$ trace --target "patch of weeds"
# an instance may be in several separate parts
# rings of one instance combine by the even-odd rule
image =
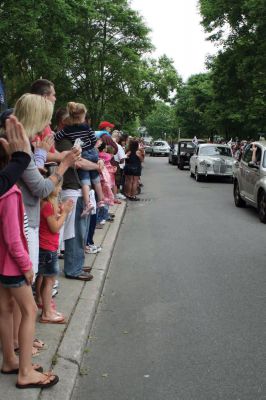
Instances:
[[[88,375],[89,372],[87,368],[80,368],[79,373],[81,376]]]

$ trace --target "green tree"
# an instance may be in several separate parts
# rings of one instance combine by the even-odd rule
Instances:
[[[177,139],[178,135],[178,125],[174,107],[161,101],[157,101],[154,108],[144,121],[144,124],[147,130],[148,135],[152,136],[155,140],[160,138],[163,139],[167,138],[168,140]]]
[[[177,116],[181,130],[182,137],[204,137],[209,136],[216,132],[215,115],[216,113],[214,101],[214,96],[212,86],[212,77],[210,73],[204,73],[191,76],[183,86],[177,98],[176,111]]]
[[[221,48],[217,56],[210,64],[213,75],[215,101],[219,106],[220,124],[228,135],[236,132],[239,136],[251,135],[257,132],[266,131],[266,119],[265,115],[266,97],[266,70],[265,66],[266,48],[265,38],[266,34],[266,5],[265,0],[244,0],[233,2],[226,0],[200,0],[200,8],[203,19],[202,23],[206,31],[210,33],[210,40],[217,42]]]

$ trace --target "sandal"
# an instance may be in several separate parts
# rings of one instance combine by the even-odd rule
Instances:
[[[40,352],[38,351],[39,349],[33,346],[32,349],[32,357],[36,357],[40,355]],[[14,349],[15,354],[18,355],[19,355],[20,351],[19,347],[18,347]]]
[[[39,339],[35,338],[33,342],[33,347],[39,350],[46,350],[48,348],[47,344],[46,344],[42,341]]]
[[[57,313],[59,314],[55,314],[54,317],[53,317],[49,319],[43,319],[41,316],[39,320],[40,323],[49,324],[66,324],[67,322],[67,321],[63,314]]]
[[[53,373],[43,373],[44,379],[40,381],[35,383],[23,384],[16,383],[16,387],[20,389],[39,388],[45,389],[50,387],[53,386],[58,383],[59,379],[60,378],[56,375],[51,374]]]

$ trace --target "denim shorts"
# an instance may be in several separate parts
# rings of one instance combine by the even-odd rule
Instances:
[[[59,274],[59,265],[57,251],[52,251],[41,249],[39,251],[39,260],[38,275],[47,276],[47,277],[57,275]]]
[[[82,184],[85,184],[91,186],[91,183],[99,183],[100,179],[98,171],[94,170],[89,170],[91,171],[79,169],[78,171],[79,179],[81,180]],[[91,149],[82,151],[82,157],[87,160],[96,163],[98,162],[98,154],[97,149],[93,148]]]
[[[0,282],[4,288],[18,288],[26,284],[26,280],[24,275],[16,276],[8,276],[0,275]]]

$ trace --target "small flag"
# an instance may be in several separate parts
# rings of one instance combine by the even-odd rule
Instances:
[[[198,140],[196,136],[194,136],[194,138],[192,140],[193,145],[196,146],[198,145]]]
[[[4,104],[5,102],[4,91],[4,87],[2,82],[0,79],[0,104]]]

